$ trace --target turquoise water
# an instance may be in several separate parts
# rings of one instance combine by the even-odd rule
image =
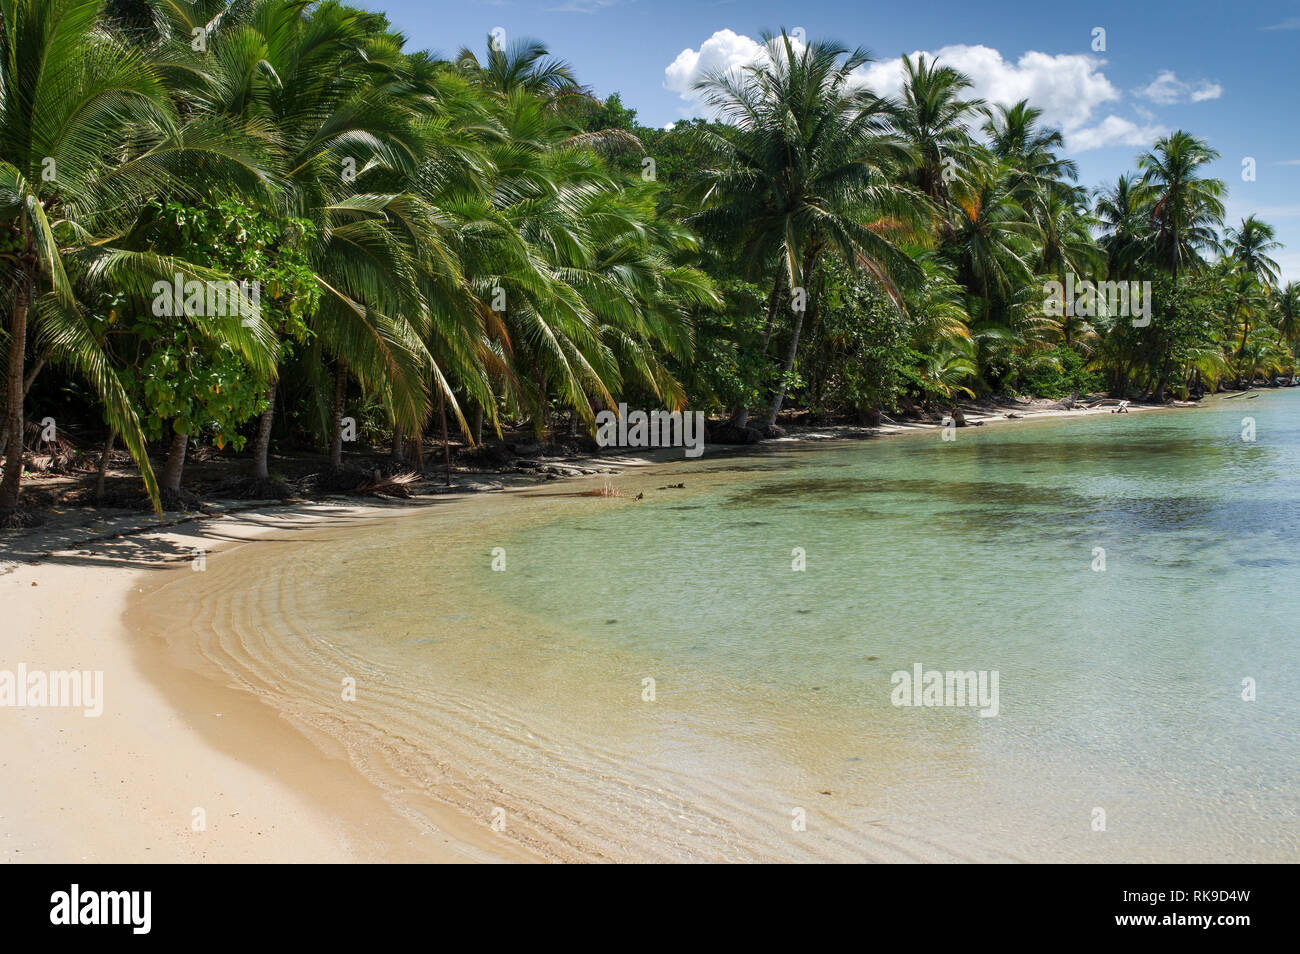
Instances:
[[[579,496],[598,481],[556,483],[515,493],[439,502],[400,518],[321,530],[211,560],[206,574],[180,573],[157,604],[172,630],[193,633],[197,652],[300,723],[338,740],[350,759],[412,817],[436,822],[435,802],[486,824],[500,810],[504,837],[559,860],[1300,861],[1300,658],[1294,616],[1300,533],[1300,390],[1213,401],[1201,408],[1017,422],[960,430],[946,443],[938,429],[831,445],[777,444],[748,454],[629,471],[613,480],[623,498]],[[985,718],[976,707],[895,706],[893,673],[924,670],[998,673],[998,714]],[[356,679],[355,700],[339,701],[340,678]],[[1254,418],[1256,440],[1242,441],[1243,417]]]
[[[1296,858],[1296,778],[1300,762],[1300,658],[1294,621],[1300,536],[1300,392],[1272,392],[1202,408],[961,429],[950,443],[936,432],[814,449],[772,450],[761,457],[656,475],[662,484],[686,482],[686,491],[658,491],[634,508],[602,508],[526,530],[506,545],[529,568],[512,576],[511,602],[562,630],[580,632],[657,660],[665,683],[677,678],[703,688],[713,676],[754,688],[803,719],[793,700],[817,691],[847,732],[861,719],[896,727],[895,742],[962,734],[961,752],[1004,797],[1053,800],[1072,785],[1089,793],[1077,810],[1105,807],[1108,793],[1144,818],[1174,817],[1188,839],[1227,839],[1223,852]],[[926,669],[998,671],[1000,715],[979,719],[973,710],[892,707],[890,674],[921,663]],[[792,571],[795,547],[806,551],[806,571]],[[1242,441],[1244,417],[1254,418],[1256,439]],[[1245,679],[1255,680],[1257,700],[1243,701]],[[949,749],[930,769],[942,776]]]

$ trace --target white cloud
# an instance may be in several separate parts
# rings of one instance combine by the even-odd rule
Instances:
[[[1067,133],[1067,145],[1071,151],[1079,152],[1112,146],[1147,147],[1168,131],[1166,127],[1155,124],[1140,125],[1132,121],[1112,114],[1094,126],[1078,128]]]
[[[1173,70],[1162,70],[1150,84],[1134,91],[1136,95],[1163,106],[1185,101],[1198,102],[1217,99],[1223,94],[1222,85],[1203,80],[1193,84],[1179,80]]]
[[[702,43],[698,51],[690,48],[684,49],[665,70],[665,88],[676,93],[693,106],[698,106],[702,99],[694,88],[696,82],[704,76],[716,72],[723,72],[745,66],[760,60],[766,55],[762,45],[746,36],[737,34],[727,28],[716,32]]]
[[[1024,98],[1043,111],[1043,123],[1062,129],[1072,150],[1079,151],[1113,145],[1148,145],[1164,131],[1147,112],[1141,125],[1114,115],[1096,118],[1104,104],[1124,98],[1102,71],[1105,61],[1088,54],[1050,54],[1030,50],[1013,63],[997,50],[983,45],[948,45],[935,51],[914,51],[912,60],[922,55],[968,74],[973,82],[972,96],[1008,106]],[[683,115],[700,111],[700,98],[693,88],[695,81],[710,71],[732,69],[761,60],[766,54],[760,43],[727,29],[716,32],[697,49],[685,48],[665,71],[665,88],[678,93],[684,101]],[[896,95],[901,89],[904,73],[901,57],[869,64],[858,70],[864,84],[881,95]]]
[[[936,51],[917,51],[912,54],[913,61],[922,55],[965,73],[973,80],[972,95],[994,103],[1010,105],[1024,98],[1043,111],[1043,122],[1069,133],[1087,124],[1101,105],[1121,98],[1121,93],[1100,70],[1105,61],[1083,54],[1050,54],[1034,51],[1025,52],[1016,62],[1005,59],[999,51],[983,45],[970,46],[962,44],[943,47]],[[894,95],[901,89],[903,78],[902,57],[868,65],[864,71],[868,84],[880,92]]]
[[[1170,71],[1163,71],[1156,79],[1146,87],[1136,90],[1136,94],[1157,103],[1168,104],[1176,102],[1182,94],[1181,88],[1182,84],[1178,81],[1174,72]]]

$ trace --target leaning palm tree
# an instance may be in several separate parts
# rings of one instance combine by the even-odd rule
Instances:
[[[249,184],[258,176],[219,125],[197,122],[182,135],[172,100],[158,73],[144,55],[99,28],[103,0],[0,0],[0,214],[11,249],[0,258],[0,283],[9,308],[7,398],[8,455],[0,491],[0,512],[17,513],[22,473],[24,365],[29,338],[51,363],[65,366],[86,378],[104,404],[106,422],[119,434],[139,466],[155,509],[161,504],[140,424],[122,380],[88,321],[88,305],[98,290],[114,290],[145,299],[153,282],[180,274],[200,280],[226,277],[170,257],[136,251],[121,243],[143,205],[158,192],[184,193],[177,171],[182,167]],[[235,319],[192,322],[194,332],[233,347],[256,368],[266,370],[273,343],[260,319]]]
[[[774,425],[788,386],[817,267],[823,255],[869,271],[901,308],[900,284],[919,279],[920,269],[890,237],[913,234],[925,217],[925,197],[899,181],[911,158],[906,146],[891,132],[887,104],[854,83],[854,73],[870,60],[864,49],[850,50],[833,43],[814,42],[797,51],[784,31],[778,36],[765,35],[765,59],[741,70],[707,75],[698,85],[707,103],[733,125],[726,135],[702,128],[695,133],[714,158],[697,181],[696,200],[704,207],[692,219],[704,232],[738,244],[742,263],[751,270],[777,265],[768,318],[770,327],[783,300],[790,302],[795,314],[784,361],[766,421]],[[748,410],[738,409],[737,420],[743,424]]]
[[[341,466],[344,400],[348,380],[355,377],[368,393],[382,396],[397,423],[415,433],[431,410],[427,390],[429,356],[420,331],[429,315],[420,284],[421,262],[446,261],[446,230],[435,209],[397,184],[419,166],[426,145],[417,121],[427,76],[401,52],[400,38],[384,32],[374,16],[333,2],[309,6],[301,0],[251,0],[228,8],[221,0],[172,0],[157,6],[165,28],[158,54],[190,112],[220,117],[261,133],[267,162],[281,190],[269,209],[282,219],[303,218],[315,226],[307,251],[321,298],[307,321],[315,344],[303,354],[308,378],[332,377],[336,398],[326,413],[331,463]],[[277,384],[272,378],[254,446],[253,477],[264,486],[269,476],[268,453]],[[191,42],[197,30],[205,42]]]
[[[1201,266],[1201,251],[1217,248],[1217,227],[1222,221],[1224,210],[1222,200],[1227,190],[1222,180],[1202,177],[1202,168],[1219,158],[1219,154],[1204,142],[1180,130],[1158,140],[1152,150],[1139,157],[1138,164],[1143,173],[1138,198],[1148,204],[1153,231],[1153,260],[1169,270],[1176,285],[1180,271]]]
[[[1255,275],[1266,287],[1273,288],[1277,283],[1279,265],[1267,254],[1283,246],[1276,241],[1274,228],[1252,215],[1242,220],[1239,228],[1229,227],[1226,231],[1226,246],[1229,257],[1240,263],[1244,269]]]

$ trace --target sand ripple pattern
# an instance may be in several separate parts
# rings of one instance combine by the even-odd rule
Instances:
[[[614,691],[591,661],[541,700],[535,685],[516,693],[511,686],[533,660],[518,659],[514,668],[488,665],[473,679],[462,656],[440,666],[439,637],[368,642],[366,611],[387,598],[382,587],[365,587],[353,621],[339,629],[337,609],[325,610],[333,540],[312,545],[258,544],[210,561],[206,574],[180,573],[153,596],[156,612],[232,685],[264,699],[313,737],[335,740],[355,768],[383,789],[391,804],[430,832],[449,809],[489,828],[495,808],[505,810],[505,830],[498,835],[548,861],[677,862],[832,861],[912,862],[1021,860],[957,826],[928,817],[922,826],[906,814],[863,799],[826,799],[795,772],[772,781],[761,751],[719,742],[695,714],[641,703],[609,703]],[[500,651],[496,634],[486,630],[456,649],[471,657]],[[343,701],[340,684],[346,675],[357,681],[356,701]],[[790,823],[794,806],[807,812],[807,831],[795,831]]]

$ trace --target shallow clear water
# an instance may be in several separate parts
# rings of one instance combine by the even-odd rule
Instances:
[[[560,858],[975,860],[1300,860],[1300,660],[1293,609],[1300,557],[1300,392],[1217,401],[1205,408],[963,428],[950,443],[934,432],[666,466],[615,480],[644,501],[572,498],[569,484],[442,508],[399,521],[309,536],[274,556],[254,550],[205,580],[180,580],[172,595],[190,606],[211,657],[314,727],[346,735],[355,761],[395,792],[415,792],[481,816],[504,804],[512,836]],[[998,715],[985,719],[976,708],[893,706],[891,673],[924,669],[998,672]],[[366,701],[343,708],[327,700],[340,671],[363,670]],[[491,570],[491,548],[504,547],[506,571]],[[1241,440],[1245,416],[1255,419],[1256,440]],[[1257,700],[1242,700],[1244,679],[1255,680]],[[806,570],[792,571],[793,549],[803,548]]]

